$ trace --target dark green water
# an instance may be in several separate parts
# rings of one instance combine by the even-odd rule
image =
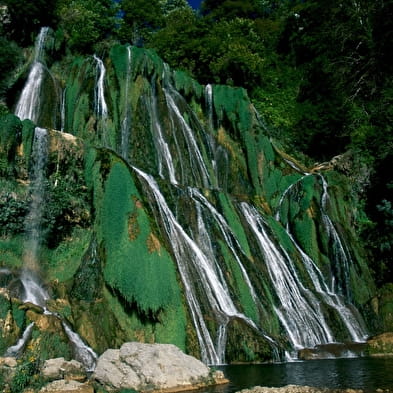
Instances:
[[[231,365],[218,367],[232,383],[223,387],[217,388],[216,393],[231,393],[246,388],[257,386],[280,387],[290,384],[332,388],[353,388],[362,389],[367,392],[375,392],[377,388],[386,389],[393,389],[393,358],[365,358],[328,359],[276,364],[246,365]]]

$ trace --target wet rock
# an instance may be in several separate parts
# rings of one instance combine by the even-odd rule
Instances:
[[[224,379],[222,374],[217,375],[215,380],[209,367],[208,367],[197,359],[183,353],[176,346],[169,344],[146,344],[134,342],[126,343],[118,350],[109,349],[98,360],[96,369],[92,377],[102,384],[108,390],[114,389],[157,390],[176,391],[196,388],[219,383],[228,382]]]
[[[19,309],[24,310],[30,310],[34,312],[35,313],[39,314],[43,314],[44,313],[44,309],[40,306],[30,302],[26,302],[19,306]]]
[[[85,381],[87,377],[85,370],[82,364],[75,360],[67,361],[62,357],[59,358],[46,360],[41,370],[41,374],[44,379],[52,381],[64,379],[69,380],[75,380],[81,382]]]
[[[253,388],[249,389],[244,389],[237,393],[363,393],[363,390],[355,389],[333,389],[313,387],[308,386],[292,385],[288,385],[283,387],[263,387],[257,386]]]
[[[347,343],[329,343],[331,344],[318,345],[313,348],[305,348],[298,351],[298,358],[302,360],[323,359],[337,358],[346,357],[357,357],[365,355],[367,345],[364,343],[351,342]]]
[[[26,313],[26,315],[31,321],[35,323],[36,327],[41,331],[44,331],[54,333],[62,332],[63,330],[62,326],[61,321],[58,317],[52,314],[46,314],[36,313],[34,310],[30,309]]]
[[[76,381],[70,380],[59,380],[50,383],[41,389],[38,393],[94,393],[94,388],[88,383],[81,383]]]

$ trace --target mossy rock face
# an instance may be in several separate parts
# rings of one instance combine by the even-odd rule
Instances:
[[[0,176],[8,177],[14,175],[14,169],[16,154],[17,147],[20,143],[21,137],[22,125],[20,121],[16,116],[10,114],[0,117]]]
[[[381,325],[382,331],[386,332],[393,331],[393,284],[390,283],[385,285],[378,291],[377,304],[376,303],[377,308],[377,312]]]
[[[393,356],[393,332],[387,332],[373,337],[367,341],[367,352],[372,356]]]
[[[274,358],[274,356],[271,344],[267,340],[261,333],[256,331],[242,320],[234,319],[229,322],[227,328],[228,339],[225,354],[225,361],[229,363],[247,363],[254,362],[256,363],[269,361]]]
[[[6,349],[10,346],[15,344],[21,332],[21,328],[14,317],[14,313],[17,309],[13,304],[7,292],[0,292],[0,354],[4,353]]]

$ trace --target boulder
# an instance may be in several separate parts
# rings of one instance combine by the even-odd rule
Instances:
[[[10,383],[14,377],[16,373],[17,362],[15,358],[11,357],[0,357],[0,388],[4,386],[1,386],[1,378],[5,384]]]
[[[99,357],[93,377],[108,390],[115,389],[153,390],[175,391],[192,389],[214,384],[227,382],[222,374],[213,375],[210,368],[195,358],[185,354],[172,344],[147,344],[135,342],[124,343],[119,350],[110,349]]]
[[[315,387],[295,385],[289,385],[281,387],[263,387],[257,386],[253,388],[249,389],[244,389],[237,393],[363,393],[363,390],[355,389],[332,389]]]
[[[94,393],[94,388],[88,383],[81,383],[76,381],[70,380],[59,380],[50,383],[42,388],[38,393]]]
[[[62,357],[59,358],[51,359],[45,361],[43,366],[41,370],[41,375],[43,379],[51,381],[64,379],[68,380],[85,381],[87,377],[84,367],[82,364],[75,360],[67,361]]]
[[[11,357],[1,357],[0,360],[0,366],[3,366],[12,368],[17,366],[17,362],[15,358]]]

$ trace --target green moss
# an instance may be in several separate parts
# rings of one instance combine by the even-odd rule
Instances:
[[[14,165],[16,149],[17,145],[20,143],[21,135],[22,125],[19,119],[15,116],[11,114],[7,114],[7,115],[0,117],[0,176],[8,176],[13,174]]]
[[[25,311],[20,309],[19,310],[19,305],[15,304],[17,303],[12,303],[12,314],[13,318],[17,325],[22,330],[25,324]]]
[[[32,150],[34,135],[35,125],[29,120],[24,120],[22,123],[23,127],[22,128],[22,139],[23,151],[24,159],[26,167],[29,162],[30,162],[30,158]]]
[[[71,292],[72,299],[83,300],[91,302],[100,297],[102,289],[103,278],[102,277],[102,272],[103,256],[97,243],[95,235],[93,235],[88,249],[83,256],[82,261],[73,278],[73,286]]]
[[[225,261],[227,267],[226,271],[230,272],[229,280],[228,280],[233,290],[236,294],[244,314],[257,323],[258,319],[258,313],[256,305],[249,288],[246,282],[242,272],[238,263],[234,258],[230,252],[230,251],[224,242],[220,241],[219,244],[220,244],[221,252]]]
[[[79,228],[75,228],[70,236],[58,245],[57,249],[50,250],[46,249],[44,252],[44,259],[42,263],[46,271],[47,279],[52,280],[57,280],[60,282],[65,282],[73,277],[81,263],[82,258],[88,246],[90,240],[91,234],[90,230]]]
[[[189,76],[186,72],[180,71],[173,71],[173,77],[175,82],[175,86],[177,90],[186,96],[192,95],[199,99],[200,99],[203,93],[203,87],[194,79]]]
[[[23,259],[22,257],[23,253],[23,236],[15,236],[17,237],[4,238],[0,238],[0,266],[6,266],[10,268],[16,268],[21,267]]]
[[[50,332],[42,331],[39,336],[38,347],[33,350],[32,356],[38,359],[40,363],[46,360],[60,357],[64,357],[67,361],[72,359],[72,349],[66,337],[61,335],[54,332]]]
[[[167,307],[161,314],[160,317],[160,322],[154,325],[155,341],[161,343],[170,343],[175,345],[179,348],[184,351],[186,350],[186,322],[185,311],[179,301],[177,305]]]
[[[5,319],[11,306],[10,305],[10,301],[2,294],[0,294],[0,319]]]
[[[293,235],[297,240],[299,245],[307,255],[308,255],[314,260],[318,260],[318,249],[317,234],[314,222],[308,214],[305,214],[301,217],[299,217],[292,223],[293,227]]]
[[[179,296],[179,290],[176,280],[175,271],[173,263],[160,241],[151,231],[148,217],[143,208],[141,199],[128,170],[123,164],[116,162],[112,167],[105,184],[105,191],[103,199],[102,218],[102,231],[106,252],[107,260],[104,272],[106,282],[121,293],[125,300],[131,303],[136,302],[139,308],[145,312],[151,311],[156,312],[174,303]],[[145,281],[148,276],[150,281]]]
[[[237,240],[241,246],[243,251],[247,257],[251,258],[251,252],[249,247],[248,240],[246,234],[234,207],[228,195],[224,193],[220,192],[218,195],[219,200],[224,216],[227,221],[229,226],[234,233]]]

